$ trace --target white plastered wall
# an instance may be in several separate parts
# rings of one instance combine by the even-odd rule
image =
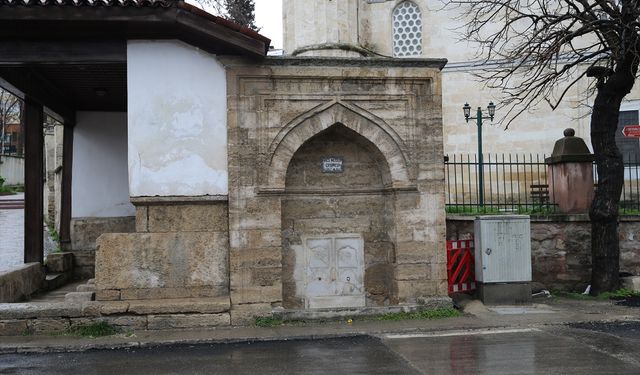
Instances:
[[[127,164],[127,113],[103,112],[78,112],[74,129],[72,187],[72,214],[73,218],[86,217],[118,217],[135,215],[135,207],[129,202]]]
[[[127,58],[128,103],[129,189],[131,197],[158,196],[200,196],[228,194],[226,107],[226,76],[224,67],[217,61],[216,57],[187,44],[177,41],[140,41],[128,41]]]

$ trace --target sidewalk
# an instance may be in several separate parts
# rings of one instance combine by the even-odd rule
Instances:
[[[24,209],[0,209],[0,272],[7,271],[23,264],[24,252]],[[13,195],[0,196],[0,201],[17,200],[24,199],[24,193]]]
[[[467,305],[465,315],[461,317],[433,320],[378,321],[368,320],[359,321],[355,318],[351,325],[345,321],[325,323],[290,324],[271,328],[249,327],[226,327],[204,330],[136,331],[132,333],[99,338],[91,338],[68,336],[24,336],[2,337],[0,341],[0,353],[85,351],[91,349],[109,349],[133,347],[143,347],[174,344],[226,343],[241,342],[307,339],[315,339],[396,333],[417,333],[451,331],[464,331],[535,327],[561,325],[580,322],[640,320],[640,309],[618,306],[608,301],[582,301],[554,298],[529,306],[499,307],[493,308],[484,306],[476,300]]]

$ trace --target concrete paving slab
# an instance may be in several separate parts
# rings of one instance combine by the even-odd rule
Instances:
[[[497,307],[495,306],[493,307],[488,307],[488,310],[503,315],[529,314],[553,314],[557,312],[549,308],[549,306],[501,306]]]

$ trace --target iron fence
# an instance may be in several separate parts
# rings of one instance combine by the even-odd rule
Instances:
[[[445,156],[445,176],[447,185],[446,202],[448,213],[471,213],[511,212],[528,213],[552,213],[557,211],[557,205],[551,201],[555,188],[545,163],[546,154],[483,154],[482,170],[475,154]],[[624,161],[624,183],[620,203],[620,209],[623,214],[640,214],[640,160],[629,158]],[[597,177],[596,168],[594,163],[594,187],[597,188]],[[479,186],[481,169],[483,172],[484,186]]]

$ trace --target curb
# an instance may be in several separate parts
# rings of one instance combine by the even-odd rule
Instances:
[[[465,326],[432,328],[403,328],[359,329],[355,328],[344,332],[335,332],[300,334],[279,334],[268,331],[273,328],[255,328],[264,335],[257,334],[234,337],[230,335],[218,337],[206,336],[222,333],[233,333],[233,329],[222,332],[215,329],[207,331],[159,331],[152,333],[147,338],[148,331],[141,331],[142,338],[118,336],[111,336],[100,338],[80,338],[69,336],[58,337],[46,336],[30,336],[28,342],[8,344],[0,344],[0,354],[54,353],[69,352],[81,352],[93,350],[117,350],[133,348],[147,348],[161,346],[196,345],[214,345],[278,341],[315,340],[366,336],[381,338],[381,336],[391,334],[430,334],[458,332],[462,334],[466,332],[477,332],[508,329],[539,328],[558,326],[565,326],[571,323],[618,322],[630,321],[630,319],[614,319],[594,319],[563,321],[551,323],[511,324]],[[184,337],[197,333],[206,335],[200,338]],[[173,336],[177,338],[162,338],[162,336]]]

